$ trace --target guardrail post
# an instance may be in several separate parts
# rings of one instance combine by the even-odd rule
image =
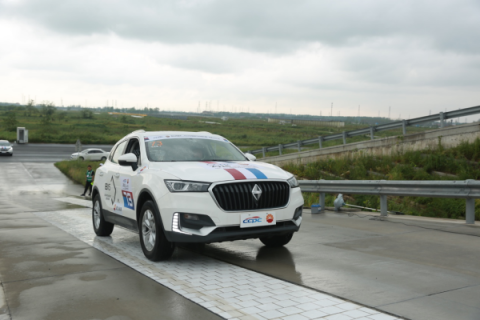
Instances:
[[[323,138],[322,136],[319,136],[318,140],[319,138],[319,148],[321,149],[322,148],[322,144]]]
[[[443,112],[441,112],[439,113],[440,117],[440,127],[443,128],[444,128],[445,124],[445,117]]]
[[[301,145],[302,143],[299,139],[297,142],[298,148],[298,152],[302,151],[301,150]]]
[[[320,211],[318,212],[323,213],[325,212],[325,193],[320,193],[319,199]]]
[[[370,127],[370,132],[371,140],[374,140],[374,136],[375,128],[374,127]]]
[[[279,144],[279,155],[282,155],[283,145],[281,144]]]
[[[344,145],[347,144],[346,140],[347,136],[347,132],[345,131],[343,131],[343,143]]]
[[[266,148],[264,147],[262,147],[262,150],[263,158],[267,157],[266,156]]]
[[[466,201],[466,224],[475,224],[475,199],[473,198],[467,198]]]
[[[381,216],[388,216],[387,195],[381,195],[380,198],[380,202]]]
[[[406,130],[407,122],[408,121],[404,120],[402,122],[403,135],[406,135]]]

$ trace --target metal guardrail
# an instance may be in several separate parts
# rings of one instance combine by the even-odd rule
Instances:
[[[320,149],[322,148],[322,142],[332,140],[343,139],[343,144],[346,144],[346,138],[355,136],[369,134],[372,140],[374,139],[374,133],[376,132],[400,128],[404,129],[402,134],[406,135],[406,127],[434,121],[440,121],[440,126],[442,129],[445,125],[445,120],[454,118],[467,116],[480,113],[480,106],[473,107],[467,108],[446,112],[441,112],[437,114],[405,120],[396,121],[384,124],[369,127],[325,136],[320,136],[317,138],[303,140],[286,144],[279,144],[278,146],[266,147],[259,149],[248,151],[248,153],[255,154],[262,153],[264,158],[266,152],[273,151],[279,151],[280,156],[284,148],[288,148],[297,147],[299,152],[301,151],[301,147],[305,145],[318,144]]]
[[[383,180],[300,180],[299,183],[302,192],[309,192],[320,193],[319,202],[323,213],[325,206],[325,193],[357,194],[376,195],[380,196],[381,216],[387,216],[387,196],[439,197],[446,198],[455,198],[466,199],[466,224],[475,224],[475,199],[480,197],[480,181],[472,180],[458,181],[405,181]]]

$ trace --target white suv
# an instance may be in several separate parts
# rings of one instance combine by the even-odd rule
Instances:
[[[127,135],[114,146],[106,163],[97,170],[93,190],[93,205],[92,216],[94,232],[99,236],[110,236],[115,224],[139,233],[141,246],[146,257],[154,261],[170,258],[176,243],[207,243],[258,238],[267,246],[283,246],[289,242],[294,232],[299,230],[302,219],[302,207],[304,202],[298,183],[293,175],[272,164],[256,162],[253,155],[243,153],[224,137],[204,132],[147,132],[140,130]]]

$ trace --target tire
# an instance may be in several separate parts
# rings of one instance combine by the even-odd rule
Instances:
[[[82,157],[78,158],[82,161],[86,160]]]
[[[97,236],[110,236],[114,228],[114,224],[106,221],[103,216],[102,210],[102,206],[99,193],[94,197],[92,212],[92,222],[94,231]]]
[[[269,237],[261,237],[260,240],[265,246],[270,247],[280,247],[285,245],[289,243],[293,236],[293,233],[287,233],[289,234],[275,236]]]
[[[102,157],[100,161],[105,161],[107,158],[106,157]]]
[[[175,248],[175,244],[168,241],[165,235],[159,212],[154,202],[149,199],[142,207],[139,220],[139,233],[141,246],[145,256],[152,261],[158,261],[165,260],[171,257]]]

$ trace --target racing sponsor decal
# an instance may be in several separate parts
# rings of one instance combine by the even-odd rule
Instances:
[[[159,147],[163,146],[163,145],[162,141],[158,140],[154,140],[156,141],[152,141],[151,146],[152,147]]]
[[[274,218],[272,214],[268,214],[267,213],[266,220],[268,223],[272,223],[274,220]]]
[[[121,185],[121,190],[124,191],[132,191],[131,188],[131,179],[130,177],[126,177],[122,176],[120,177]]]
[[[246,223],[260,223],[262,222],[262,218],[258,216],[253,216],[255,217],[249,217],[243,220],[244,225]]]
[[[168,139],[200,139],[213,140],[225,142],[229,143],[230,142],[226,139],[220,136],[214,135],[199,135],[177,134],[173,134],[171,135],[161,135],[144,137],[144,140],[147,141],[163,140]]]
[[[123,208],[121,204],[115,203],[113,206],[113,211],[116,213],[122,214],[123,210]]]
[[[124,207],[130,209],[134,210],[135,209],[134,205],[134,201],[132,192],[128,191],[122,190],[122,194],[124,203]]]
[[[269,179],[256,165],[244,163],[228,162],[221,162],[205,161],[198,163],[203,167],[209,169],[222,169],[228,172],[235,180],[258,179]]]
[[[276,225],[276,219],[275,214],[274,212],[270,213],[264,212],[259,212],[255,213],[249,213],[241,214],[240,219],[240,226],[241,228],[245,228],[261,226]]]
[[[142,167],[138,169],[137,168],[137,173],[135,174],[139,175],[144,172],[149,168],[148,165],[149,164],[145,165]]]
[[[110,181],[110,185],[109,183],[111,190],[113,187],[113,196],[109,195],[111,194],[105,195],[108,196],[110,199],[113,206],[114,204],[117,193],[116,192],[115,180],[114,182],[113,174]]]

